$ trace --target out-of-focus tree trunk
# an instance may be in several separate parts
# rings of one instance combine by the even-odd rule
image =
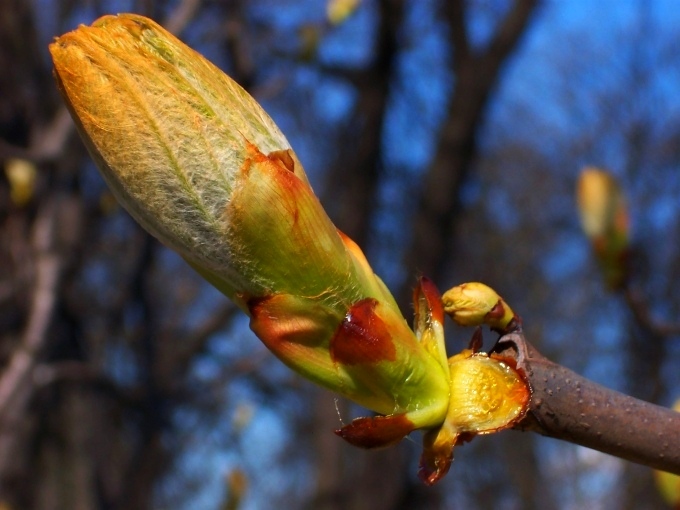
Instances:
[[[400,36],[404,15],[404,0],[380,0],[377,5],[378,17],[373,59],[366,69],[346,75],[357,86],[358,98],[347,129],[342,136],[341,146],[343,150],[327,181],[328,195],[324,201],[328,205],[329,213],[340,229],[362,246],[368,245],[372,217],[376,210],[378,191],[383,174],[381,154],[386,113],[391,90],[395,83],[395,69],[402,43]],[[314,430],[319,476],[318,491],[312,507],[325,510],[336,510],[348,508],[359,510],[398,509],[413,482],[413,477],[407,477],[408,470],[415,472],[415,467],[401,448],[393,448],[370,452],[358,450],[342,443],[340,439],[330,434],[341,425],[336,411],[329,403],[330,398],[327,392],[318,392],[317,398]],[[346,403],[339,403],[343,411],[348,408]],[[415,501],[412,509],[421,508]]]
[[[342,151],[328,178],[326,203],[330,214],[340,229],[362,246],[366,246],[371,224],[371,219],[376,210],[380,180],[383,176],[382,161],[382,146],[388,101],[395,82],[396,65],[403,42],[400,37],[404,15],[404,0],[379,0],[378,5],[378,25],[371,64],[361,71],[346,74],[357,88],[358,96],[349,126],[343,133],[341,143]]]
[[[412,227],[413,239],[405,259],[406,270],[414,274],[417,270],[437,281],[443,281],[448,267],[455,262],[455,250],[454,223],[461,204],[460,190],[472,167],[477,151],[477,137],[490,101],[498,83],[504,66],[518,46],[540,1],[536,0],[515,0],[499,22],[485,47],[476,49],[470,39],[467,14],[468,4],[465,0],[453,0],[443,3],[444,14],[449,26],[450,42],[453,54],[454,87],[451,93],[448,110],[440,132],[434,157],[424,178]],[[402,302],[411,293],[408,288],[401,291]]]

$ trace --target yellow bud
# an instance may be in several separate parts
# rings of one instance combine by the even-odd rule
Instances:
[[[577,201],[583,229],[590,240],[596,257],[609,287],[614,290],[620,289],[628,277],[628,256],[630,232],[628,211],[624,195],[617,181],[609,172],[592,167],[583,168],[577,187]]]
[[[577,187],[577,200],[583,229],[588,237],[592,239],[615,231],[627,237],[628,231],[628,216],[624,196],[617,181],[609,172],[593,167],[587,167],[582,170]]]
[[[445,312],[458,324],[462,326],[475,326],[486,324],[495,330],[504,331],[511,323],[513,319],[518,320],[513,311],[493,289],[483,283],[475,282],[470,282],[455,287],[444,293],[442,299]]]
[[[255,147],[307,185],[304,170],[283,134],[255,100],[223,72],[150,19],[131,14],[104,16],[89,26],[83,26],[58,38],[50,47],[58,85],[87,147],[114,195],[143,227],[202,271],[225,283],[219,287],[231,297],[237,291],[258,292],[264,287],[245,278],[233,268],[234,248],[230,243],[228,218],[223,218],[232,194],[239,188],[244,168],[252,164],[253,154],[248,148]]]
[[[22,206],[29,202],[34,193],[36,177],[37,172],[34,164],[29,161],[21,159],[10,159],[5,164],[5,173],[10,185],[10,195],[12,202],[18,206]]]

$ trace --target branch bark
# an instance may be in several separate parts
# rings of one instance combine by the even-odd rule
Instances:
[[[626,395],[599,385],[544,357],[527,341],[522,333],[512,333],[501,337],[493,351],[516,361],[517,368],[526,378],[532,390],[532,396],[527,416],[514,428],[537,432],[542,435],[571,442],[660,470],[680,474],[680,413]]]

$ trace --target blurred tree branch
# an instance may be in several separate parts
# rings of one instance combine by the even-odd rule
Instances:
[[[395,66],[400,52],[399,32],[402,28],[404,9],[404,0],[380,0],[378,4],[379,20],[375,42],[374,57],[370,65],[361,70],[342,70],[335,67],[322,67],[324,71],[347,79],[357,87],[359,95],[355,105],[350,124],[352,128],[345,131],[341,145],[345,147],[353,147],[352,151],[342,151],[328,178],[327,188],[334,200],[323,200],[329,207],[329,213],[341,229],[361,246],[366,246],[371,223],[371,216],[377,202],[380,179],[383,173],[380,148],[383,138],[385,114],[394,83]]]
[[[48,332],[53,316],[58,297],[60,281],[64,267],[64,257],[73,247],[80,234],[78,230],[79,221],[71,221],[79,215],[79,203],[58,194],[43,205],[34,225],[32,242],[35,270],[35,277],[30,309],[26,325],[19,343],[14,349],[8,364],[0,379],[0,473],[6,472],[13,461],[14,449],[17,444],[18,427],[35,392],[35,382],[32,376],[37,362],[44,353],[49,337]],[[71,230],[65,235],[63,224],[68,225]]]
[[[28,160],[37,163],[52,161],[61,156],[70,135],[73,131],[73,123],[66,107],[62,105],[58,108],[51,121],[45,126],[36,126],[30,136],[31,141],[29,147],[23,147],[9,143],[0,137],[0,160],[12,158],[19,158]]]
[[[192,20],[196,14],[203,0],[181,0],[166,18],[163,24],[167,30],[176,35],[180,34]]]
[[[663,337],[680,335],[680,323],[660,320],[654,317],[650,310],[649,305],[642,293],[633,288],[631,285],[627,285],[624,291],[625,300],[639,325],[654,335]]]
[[[467,4],[464,0],[453,0],[443,3],[444,14],[450,26],[449,34],[453,57],[454,85],[447,113],[439,137],[434,157],[419,194],[418,206],[413,223],[413,238],[405,259],[409,273],[416,269],[436,280],[442,280],[444,270],[452,260],[453,247],[449,243],[454,239],[452,225],[460,209],[460,189],[470,170],[477,148],[477,135],[484,118],[484,111],[499,80],[502,68],[518,45],[532,17],[540,4],[540,0],[515,0],[502,19],[498,23],[496,30],[483,48],[473,49],[468,35],[466,18]],[[410,291],[406,287],[400,294],[403,302]]]

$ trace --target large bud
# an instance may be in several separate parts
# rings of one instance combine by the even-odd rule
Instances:
[[[358,246],[334,227],[310,187],[301,164],[278,128],[252,97],[216,67],[151,20],[128,14],[102,17],[90,27],[83,26],[57,39],[50,47],[58,85],[95,162],[118,200],[143,227],[187,260],[195,269],[249,313],[251,328],[282,361],[301,374],[385,416],[361,422],[340,435],[361,446],[379,446],[395,442],[417,428],[439,426],[446,415],[449,397],[448,368],[415,338],[390,294],[372,271]]]
[[[306,377],[380,414],[358,419],[336,432],[353,445],[369,448],[394,444],[415,429],[427,429],[420,476],[431,485],[447,472],[455,445],[476,435],[511,427],[524,414],[529,396],[527,384],[504,360],[466,351],[447,360],[444,347],[442,298],[432,283],[422,278],[414,294],[416,313],[415,334],[406,323],[390,293],[372,271],[359,247],[334,227],[310,187],[300,163],[287,141],[261,107],[229,77],[151,20],[135,15],[106,16],[59,38],[50,46],[58,85],[92,157],[118,200],[143,227],[182,256],[201,274],[249,314],[251,329],[284,363]]]

